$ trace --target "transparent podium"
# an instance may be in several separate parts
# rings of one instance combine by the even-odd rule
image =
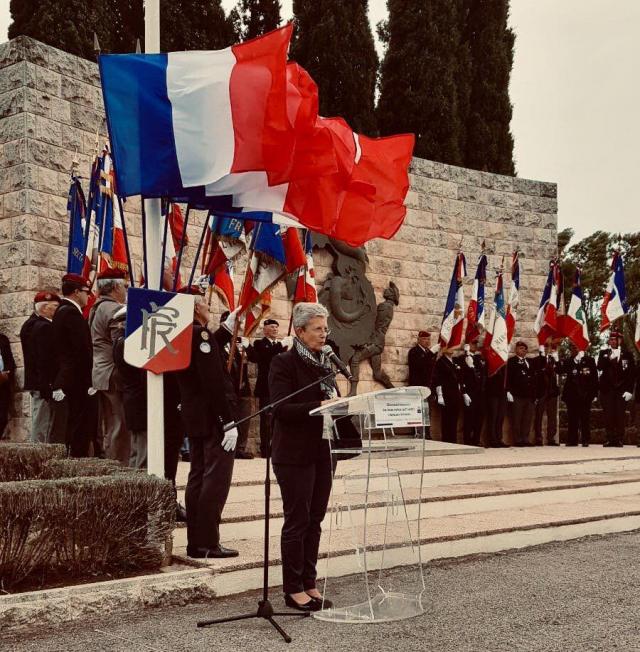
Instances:
[[[362,448],[333,448],[332,455],[359,454],[359,458],[339,462],[332,490],[329,515],[328,540],[328,554],[317,570],[325,574],[324,593],[337,603],[331,590],[333,577],[354,572],[354,584],[360,584],[361,602],[347,606],[336,604],[313,614],[320,620],[349,623],[372,623],[406,619],[423,613],[424,575],[421,553],[421,510],[425,452],[428,445],[437,443],[426,440],[429,413],[426,401],[430,391],[423,387],[404,387],[348,397],[312,411],[311,415],[327,415],[339,420],[350,416],[362,435]],[[411,436],[396,437],[394,432],[401,428]],[[415,459],[409,463],[401,464],[407,456]]]

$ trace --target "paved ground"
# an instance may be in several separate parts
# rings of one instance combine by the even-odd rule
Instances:
[[[310,619],[284,619],[280,620],[295,640],[288,647],[266,622],[254,620],[196,630],[197,619],[247,611],[257,602],[256,592],[218,601],[213,605],[196,605],[151,610],[140,615],[112,617],[14,637],[0,637],[0,650],[10,652],[36,651],[41,652],[177,652],[274,650],[340,652],[417,651],[460,652],[571,652],[640,650],[640,532],[551,544],[529,550],[431,566],[428,573],[429,601],[428,614],[409,620],[379,625],[333,625]],[[351,577],[337,580],[332,593],[341,600],[356,602],[356,584]],[[278,609],[282,606],[278,591],[272,593]],[[401,581],[407,570],[398,570],[395,578]]]

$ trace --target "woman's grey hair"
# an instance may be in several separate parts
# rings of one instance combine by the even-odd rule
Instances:
[[[327,310],[323,305],[318,303],[301,302],[296,304],[293,310],[293,328],[297,329],[306,327],[310,320],[316,317],[323,317],[327,318],[329,314]]]

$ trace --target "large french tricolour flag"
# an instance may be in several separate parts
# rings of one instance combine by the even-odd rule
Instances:
[[[560,334],[569,338],[576,346],[579,350],[583,351],[587,349],[590,343],[587,322],[583,304],[583,295],[581,287],[581,270],[577,268],[575,274],[575,278],[569,307],[566,315],[558,315],[558,330]]]
[[[543,292],[534,324],[534,329],[536,333],[539,344],[543,345],[550,337],[554,337],[557,331],[557,322],[559,302],[560,273],[560,269],[556,260],[551,260],[547,280]]]
[[[601,323],[600,330],[603,331],[610,327],[613,322],[626,314],[629,310],[626,298],[626,293],[624,271],[622,255],[619,251],[615,251],[613,257],[611,267],[612,270],[608,284],[606,289],[601,308]]]
[[[120,193],[123,197],[140,194],[147,197],[173,196],[181,194],[181,189],[211,184],[231,173],[262,170],[279,175],[290,166],[293,138],[287,117],[286,94],[286,59],[293,26],[288,25],[264,36],[218,51],[196,51],[150,54],[102,55],[99,60],[104,99]]]
[[[520,275],[519,252],[515,251],[512,258],[511,273],[511,280],[508,304],[506,310],[506,321],[508,341],[510,343],[514,335],[517,321],[517,312],[519,305]]]
[[[487,361],[489,375],[493,375],[503,366],[508,362],[509,342],[507,327],[505,303],[504,297],[502,272],[500,271],[497,278],[497,282],[494,300],[494,310],[490,317],[487,328],[487,332],[484,343],[484,354]]]
[[[485,326],[485,312],[484,308],[485,298],[486,270],[488,262],[487,257],[484,253],[480,256],[472,290],[472,295],[467,312],[467,325],[465,335],[465,342],[470,343],[478,337]]]
[[[463,253],[459,252],[456,257],[449,290],[445,307],[439,338],[439,342],[442,348],[456,348],[461,345],[463,337],[463,329],[465,313],[464,307],[463,278],[466,277],[466,261]]]

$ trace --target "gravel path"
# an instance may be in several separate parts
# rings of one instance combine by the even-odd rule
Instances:
[[[417,618],[379,625],[334,625],[310,619],[287,618],[280,621],[295,641],[288,646],[266,622],[253,620],[196,630],[195,623],[198,619],[253,610],[259,595],[255,592],[218,601],[213,605],[198,604],[181,607],[153,609],[143,613],[108,617],[17,636],[0,636],[0,650],[8,652],[191,652],[210,651],[221,652],[288,651],[415,652],[571,652],[640,650],[640,532],[635,532],[546,545],[541,547],[430,566],[428,574],[429,600],[428,614]],[[356,603],[354,581],[343,577],[333,587],[332,595]],[[271,592],[275,608],[283,608],[278,590]],[[400,569],[393,574],[401,581],[406,571]]]

